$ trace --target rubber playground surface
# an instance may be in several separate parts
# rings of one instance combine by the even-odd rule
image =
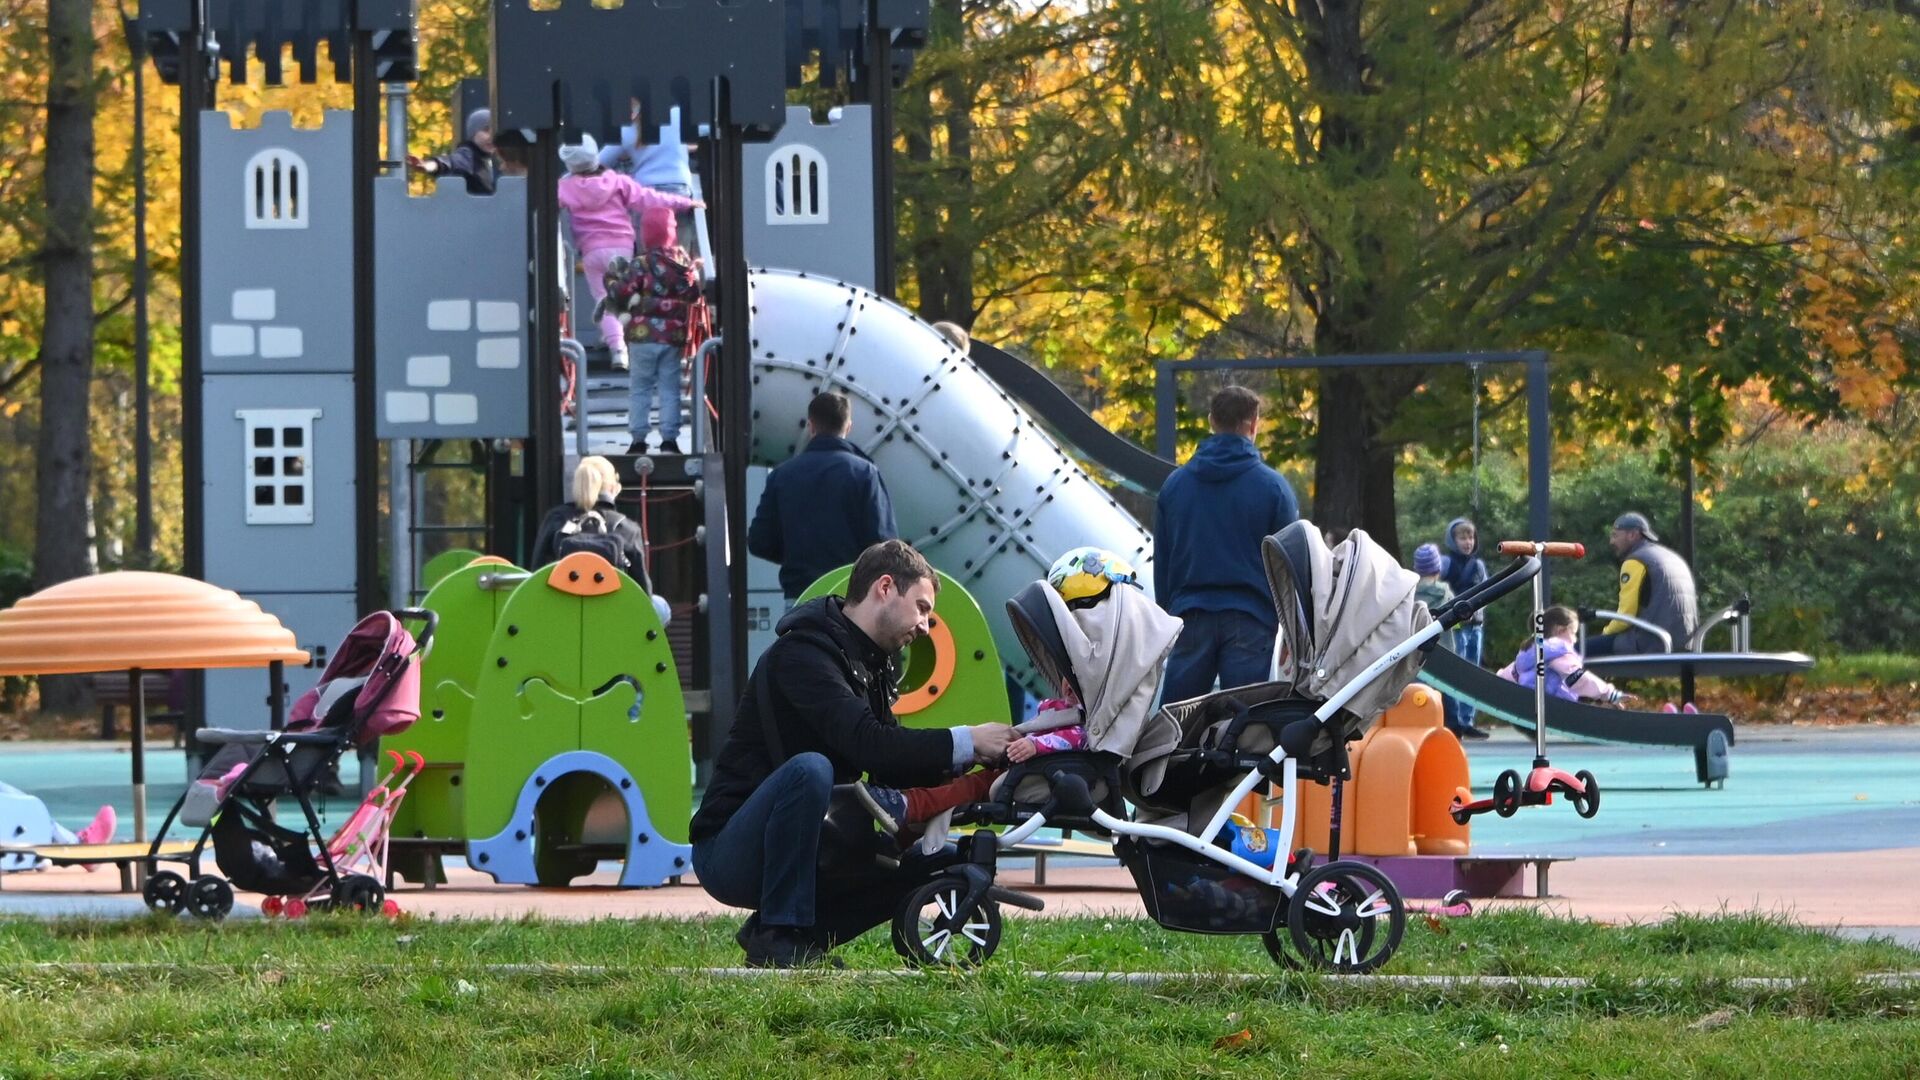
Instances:
[[[1602,921],[1646,921],[1680,910],[1788,913],[1807,924],[1891,933],[1906,941],[1920,940],[1920,797],[1920,729],[1905,727],[1808,728],[1741,728],[1731,759],[1731,775],[1723,789],[1705,790],[1694,781],[1691,755],[1684,750],[1549,742],[1549,756],[1558,768],[1592,770],[1603,787],[1599,816],[1583,821],[1564,805],[1523,809],[1510,820],[1487,815],[1474,821],[1473,852],[1480,855],[1550,855],[1573,860],[1552,869],[1552,898],[1484,902],[1531,905]],[[532,912],[554,918],[689,916],[727,912],[694,886],[634,891],[609,888],[618,868],[608,863],[582,887],[556,891],[503,886],[449,859],[450,885],[430,892],[403,884],[394,896],[410,913],[440,917],[515,917]],[[57,820],[78,825],[104,801],[117,805],[123,841],[132,831],[125,747],[96,743],[49,743],[0,747],[0,778],[44,799]],[[117,894],[117,874],[74,868],[0,876],[0,914],[135,914],[143,909],[137,897]],[[1055,857],[1048,868],[1045,895],[1050,913],[1141,913],[1127,872],[1103,860]],[[1501,769],[1527,770],[1533,756],[1532,740],[1500,727],[1494,738],[1469,747],[1475,789],[1484,792]],[[185,783],[181,752],[157,747],[150,755],[150,820],[156,825]],[[326,815],[335,824],[351,811],[350,802],[332,800]],[[1032,873],[1009,861],[1008,883],[1020,888]],[[235,917],[257,914],[257,906],[243,895]]]

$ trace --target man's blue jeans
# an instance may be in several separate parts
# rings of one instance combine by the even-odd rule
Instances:
[[[1484,638],[1484,624],[1463,624],[1453,628],[1453,651],[1462,659],[1477,666],[1482,662]],[[1450,697],[1443,697],[1446,726],[1450,729],[1458,729],[1472,726],[1477,712],[1471,702]]]
[[[833,769],[826,756],[810,752],[796,755],[773,772],[738,809],[718,834],[694,843],[693,866],[700,883],[711,896],[727,905],[755,910],[761,927],[787,926],[808,929],[823,947],[832,947],[890,919],[907,890],[927,878],[908,871],[893,873],[875,867],[822,874],[818,867],[823,822],[833,790]]]
[[[1222,689],[1267,682],[1271,676],[1276,629],[1246,613],[1234,610],[1214,611],[1191,610],[1180,614],[1185,624],[1168,661],[1161,699],[1170,703],[1204,695],[1211,690],[1217,678]]]

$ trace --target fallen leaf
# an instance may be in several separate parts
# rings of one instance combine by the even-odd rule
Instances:
[[[1443,919],[1431,913],[1422,913],[1426,925],[1430,931],[1444,936],[1450,934],[1450,928]]]
[[[1688,1026],[1688,1031],[1703,1032],[1716,1030],[1730,1025],[1736,1016],[1735,1012],[1729,1008],[1724,1008],[1715,1011],[1701,1018]]]
[[[1213,1047],[1216,1051],[1224,1050],[1235,1051],[1243,1048],[1252,1042],[1252,1036],[1250,1030],[1244,1028],[1232,1034],[1221,1037],[1214,1042]]]
[[[283,972],[276,970],[270,970],[262,973],[260,977],[261,981],[268,985],[278,985],[284,982],[285,976]]]

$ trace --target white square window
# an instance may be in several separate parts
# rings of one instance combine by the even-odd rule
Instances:
[[[254,409],[235,412],[242,424],[243,490],[247,525],[297,525],[313,523],[312,449],[314,421],[323,414],[318,409]]]

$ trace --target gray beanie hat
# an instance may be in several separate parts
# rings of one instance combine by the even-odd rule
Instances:
[[[492,125],[490,109],[483,108],[475,110],[467,116],[465,127],[465,137],[469,140],[474,139],[480,131],[490,129]]]

